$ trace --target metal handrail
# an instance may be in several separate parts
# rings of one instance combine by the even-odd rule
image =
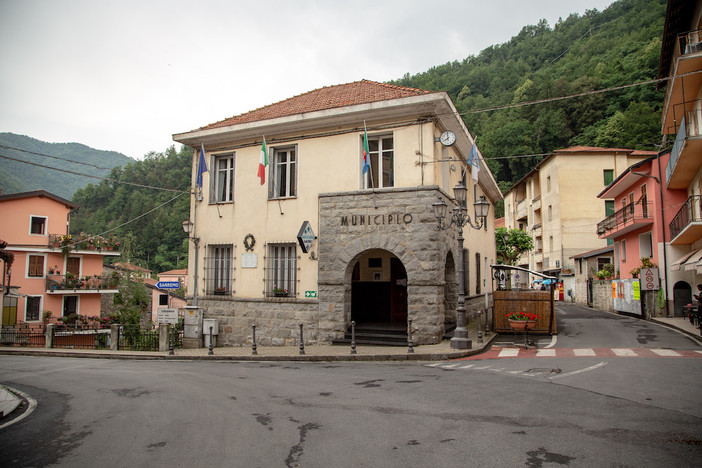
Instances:
[[[690,223],[695,222],[702,221],[702,195],[694,195],[689,197],[677,213],[669,225],[671,239],[673,239],[685,229]]]

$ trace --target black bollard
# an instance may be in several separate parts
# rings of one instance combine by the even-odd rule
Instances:
[[[482,311],[478,311],[478,338],[477,342],[479,343],[483,343],[482,331],[481,318]]]
[[[257,355],[256,335],[256,326],[254,325],[252,325],[252,355]]]
[[[486,339],[488,337],[490,333],[489,320],[489,315],[490,307],[486,308],[486,320],[485,318],[486,323],[485,328],[485,335]]]
[[[209,328],[209,338],[210,338],[209,342],[209,346],[208,355],[213,355],[213,328],[211,325]]]
[[[303,324],[302,323],[299,324],[300,332],[300,350],[299,354],[301,355],[305,355],[304,346],[303,326]]]
[[[411,318],[408,322],[408,354],[414,353],[413,345],[412,332],[412,321]]]
[[[169,355],[174,355],[174,346],[175,332],[176,328],[169,324]]]
[[[355,321],[351,321],[351,349],[350,354],[356,354],[355,332],[355,325],[356,325]]]

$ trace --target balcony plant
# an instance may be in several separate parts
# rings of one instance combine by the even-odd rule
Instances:
[[[225,287],[218,287],[214,289],[214,294],[217,295],[225,295],[226,293],[227,292]]]
[[[289,293],[287,289],[282,288],[278,288],[277,285],[274,285],[273,290],[273,295],[276,297],[287,297]]]

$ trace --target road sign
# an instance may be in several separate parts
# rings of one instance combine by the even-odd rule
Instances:
[[[178,281],[161,281],[156,284],[156,288],[163,289],[179,289],[180,287],[180,282]]]
[[[317,298],[317,291],[305,291],[305,298]]]
[[[656,290],[660,289],[658,270],[657,268],[641,268],[640,273],[640,281],[642,290]]]
[[[177,324],[178,320],[178,309],[157,309],[157,321],[160,325],[160,323],[173,324]]]

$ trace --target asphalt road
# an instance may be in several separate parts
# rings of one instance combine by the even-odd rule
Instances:
[[[384,467],[409,466],[606,466],[669,467],[700,466],[702,455],[702,412],[698,398],[702,372],[702,357],[624,357],[476,359],[428,363],[302,363],[155,361],[130,361],[4,356],[0,358],[0,382],[28,393],[39,402],[33,415],[0,431],[0,465],[5,466],[208,466],[299,467],[362,466]],[[560,334],[555,346],[588,346],[585,342],[598,340],[597,347],[660,347],[702,350],[690,340],[662,327],[630,319],[567,308],[559,313]]]

